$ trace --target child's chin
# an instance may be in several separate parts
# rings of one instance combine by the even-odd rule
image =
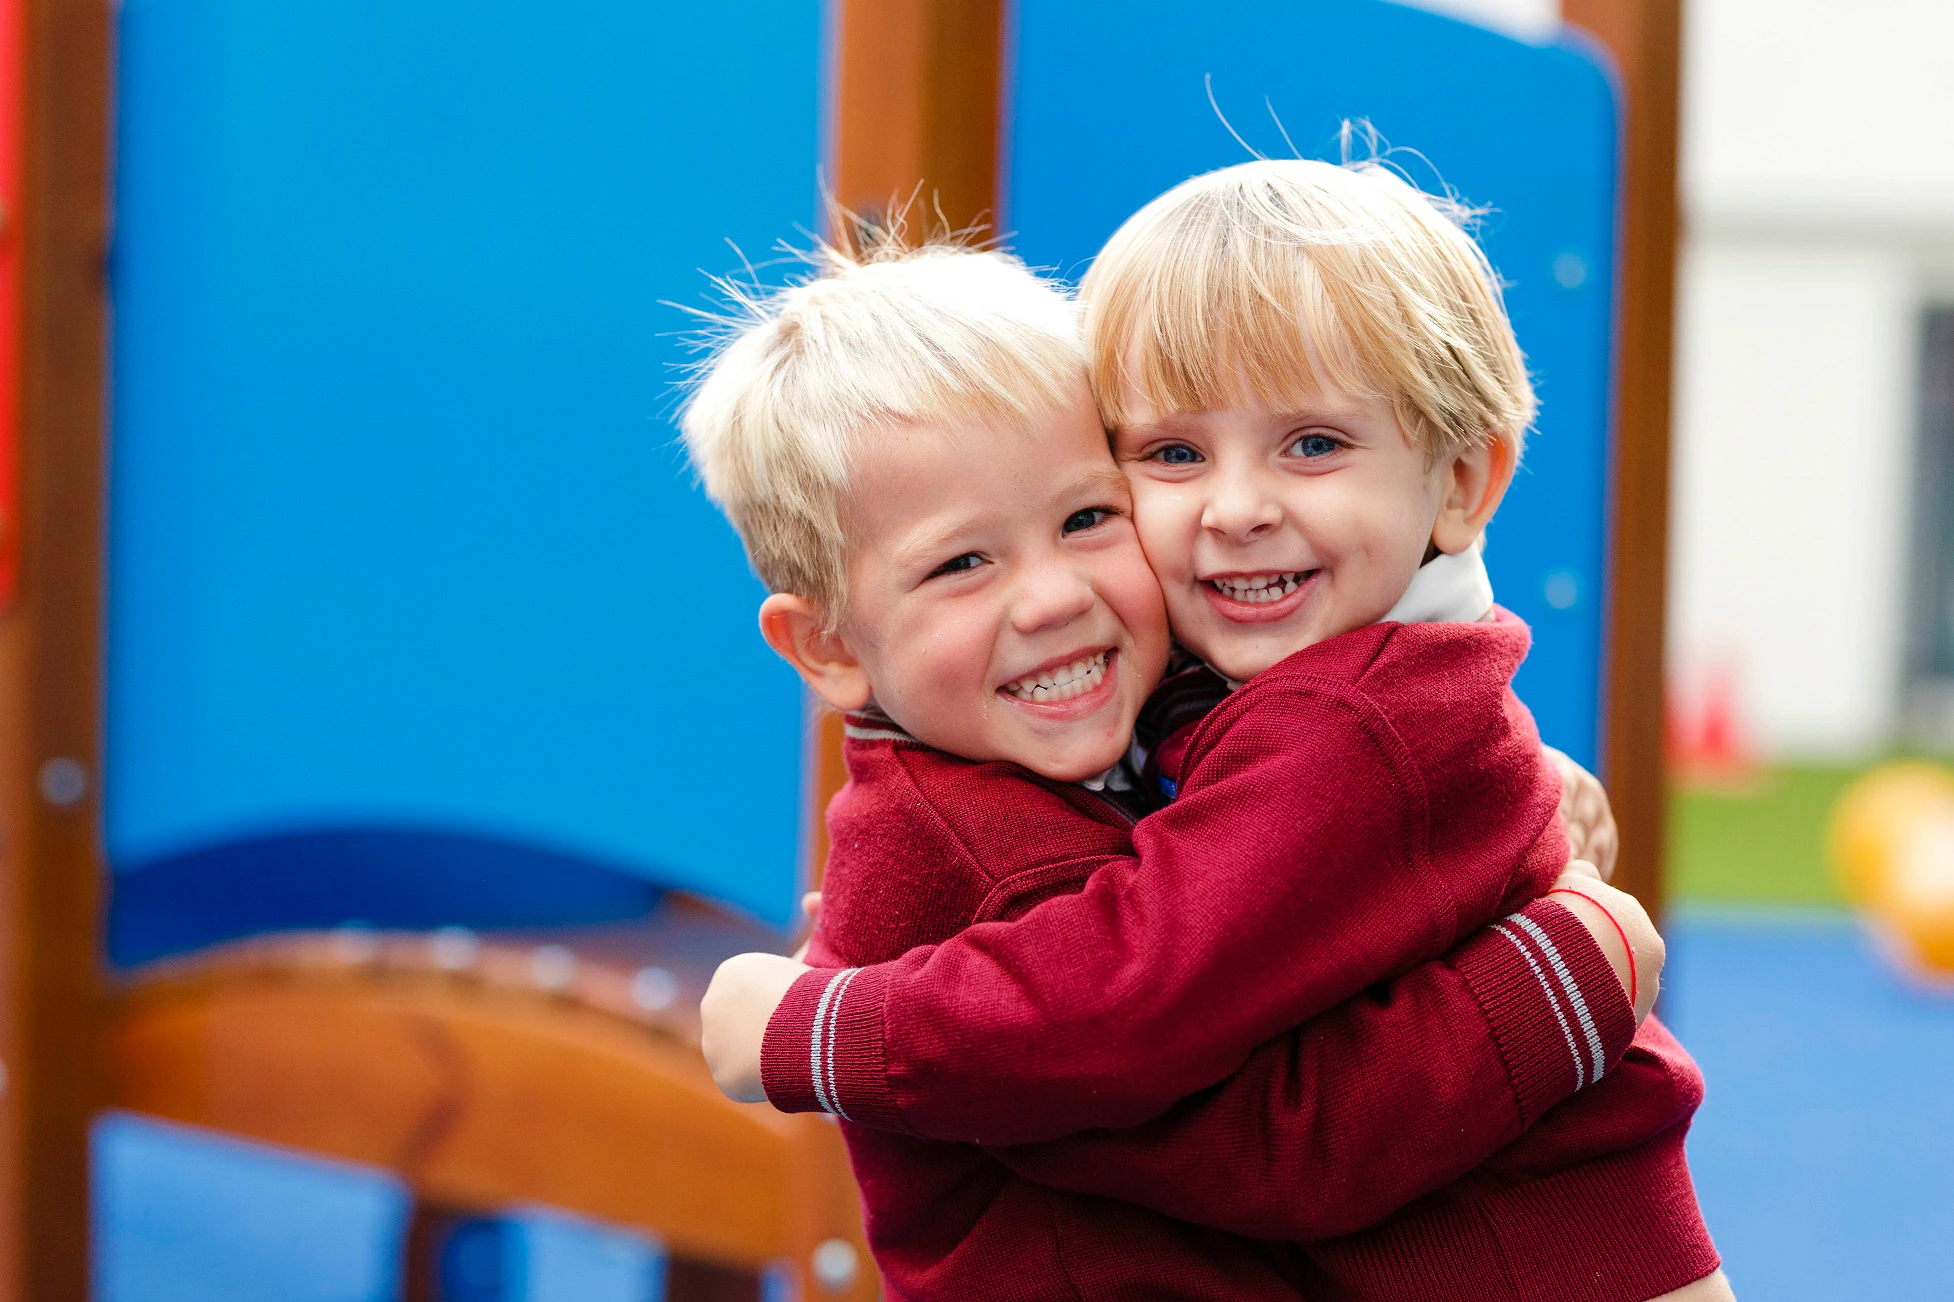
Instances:
[[[1015,762],[1049,780],[1060,782],[1078,782],[1098,777],[1118,763],[1124,752],[1124,743],[1077,747],[1030,746]]]
[[[1323,639],[1307,630],[1299,628],[1292,630],[1271,630],[1258,637],[1220,637],[1211,639],[1205,648],[1189,647],[1212,669],[1226,678],[1237,683],[1246,682],[1290,656]]]
[[[1262,648],[1236,644],[1232,639],[1221,639],[1201,648],[1188,643],[1188,648],[1209,668],[1233,682],[1243,682],[1253,677],[1274,662]]]

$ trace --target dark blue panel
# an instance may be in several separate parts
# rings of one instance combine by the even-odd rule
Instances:
[[[1343,119],[1367,119],[1394,145],[1420,151],[1398,159],[1428,189],[1438,176],[1473,203],[1494,207],[1481,235],[1508,286],[1508,303],[1542,398],[1541,420],[1515,488],[1490,531],[1488,557],[1500,600],[1533,625],[1538,643],[1518,683],[1548,739],[1591,766],[1595,752],[1602,634],[1615,167],[1615,103],[1609,79],[1586,48],[1567,43],[1540,47],[1382,0],[1019,0],[1005,224],[1028,261],[1077,274],[1124,216],[1185,177],[1246,158],[1209,105],[1203,79],[1210,75],[1221,110],[1258,149],[1272,157],[1290,153],[1270,107],[1303,155],[1337,158],[1336,128]]]
[[[357,921],[426,929],[457,922],[479,927],[557,926],[643,916],[656,905],[659,892],[640,876],[619,868],[482,838],[387,828],[348,828],[230,841],[152,863],[115,877],[109,914],[108,949],[114,963],[133,964],[269,929],[313,929]]]
[[[821,15],[813,0],[746,0],[725,4],[420,0],[126,0],[120,22],[106,838],[118,871],[192,862],[206,852],[348,830],[406,828],[460,845],[535,847],[546,863],[604,865],[649,882],[697,888],[783,921],[792,910],[800,827],[801,700],[796,682],[755,635],[756,585],[730,531],[691,483],[670,424],[684,315],[660,300],[700,302],[700,270],[738,267],[728,236],[753,251],[812,219],[820,139]],[[398,917],[506,913],[494,899],[405,902],[422,879],[409,864],[382,903]],[[273,859],[266,873],[319,872],[317,858]],[[317,895],[318,883],[270,884],[270,898]],[[348,897],[341,914],[395,919]],[[643,901],[629,878],[610,895]]]

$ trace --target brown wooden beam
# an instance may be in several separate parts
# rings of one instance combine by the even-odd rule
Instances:
[[[951,231],[994,228],[997,208],[1002,71],[1003,0],[839,0],[834,141],[828,174],[836,201],[869,223],[913,202],[912,220]],[[818,889],[828,852],[825,807],[846,780],[840,717],[824,710],[817,718],[810,748],[811,828],[810,884]]]
[[[842,1135],[828,1118],[729,1102],[713,1084],[698,1047],[697,1000],[720,956],[766,937],[706,910],[670,910],[639,934],[612,933],[623,956],[596,942],[577,952],[562,982],[538,985],[534,938],[488,937],[458,958],[423,933],[275,934],[156,964],[137,973],[115,997],[107,1046],[112,1101],[135,1112],[392,1170],[411,1188],[421,1209],[408,1229],[406,1295],[432,1299],[440,1236],[470,1212],[538,1202],[651,1233],[689,1263],[674,1273],[672,1298],[710,1296],[731,1283],[757,1295],[758,1270],[780,1261],[794,1268],[801,1297],[864,1302],[878,1293]],[[677,997],[650,1009],[634,993],[644,954],[660,954]],[[855,1267],[846,1283],[815,1279],[820,1246],[838,1238]]]
[[[839,9],[837,96],[832,184],[838,201],[859,215],[874,216],[914,195],[930,215],[940,214],[952,230],[992,222],[996,208],[1003,13],[1001,0],[842,0]]]
[[[1597,37],[1614,59],[1622,84],[1622,230],[1618,248],[1618,303],[1607,656],[1605,683],[1603,771],[1623,837],[1617,883],[1658,913],[1665,899],[1663,866],[1666,826],[1664,667],[1673,320],[1678,226],[1677,168],[1682,0],[1564,0],[1563,17]]]
[[[20,221],[0,237],[17,241],[21,268],[19,430],[21,580],[18,601],[0,619],[0,1035],[8,1080],[0,1109],[0,1300],[22,1302],[88,1297],[88,1127],[101,1095],[98,970],[100,873],[98,769],[108,202],[110,9],[105,0],[28,0],[25,7],[23,192],[15,205]]]

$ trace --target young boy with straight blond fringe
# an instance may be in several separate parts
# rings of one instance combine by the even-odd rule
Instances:
[[[832,850],[811,961],[832,968],[881,962],[960,935],[973,939],[1026,920],[1131,862],[1139,802],[1123,762],[1135,718],[1168,656],[1164,610],[1090,394],[1072,307],[1059,292],[997,253],[883,247],[857,259],[829,250],[817,278],[759,304],[714,360],[684,417],[688,447],[773,593],[762,606],[762,633],[847,720],[850,782],[829,810]],[[1271,1030],[1225,1064],[1156,1063],[1173,1093],[1160,1106],[1114,1103],[1115,1122],[1143,1123],[1184,1094],[1212,1085],[1142,1130],[998,1147],[1080,1128],[1052,1112],[921,1137],[881,1103],[880,1063],[827,1052],[883,1028],[862,1026],[847,972],[809,999],[795,1088],[813,1105],[842,1114],[884,1280],[898,1297],[1296,1297],[1306,1264],[1274,1239],[1316,1239],[1355,1231],[1480,1164],[1619,1057],[1653,994],[1661,944],[1632,900],[1573,870],[1586,895],[1530,903],[1567,863],[1551,775],[1502,807],[1503,843],[1539,875],[1503,923],[1495,909],[1376,989]],[[1236,858],[1270,881],[1301,881],[1324,866],[1321,847],[1275,791],[1254,846],[1198,828],[1175,873]],[[1430,936],[1428,896],[1450,896],[1442,880],[1395,882],[1370,916]],[[728,1005],[744,1002],[738,981],[717,983],[707,1009],[708,1057],[723,1065]],[[1499,745],[1540,753],[1524,713],[1500,714]],[[1351,778],[1334,762],[1303,766],[1319,795]],[[1168,830],[1147,848],[1172,858],[1179,833]],[[1093,1059],[1096,1031],[1073,1047]]]
[[[870,965],[828,941],[825,911],[806,972],[785,959],[734,959],[708,999],[715,1070],[738,1090],[757,1058],[767,1098],[789,1110],[820,1107],[887,1142],[980,1141],[1013,1169],[1050,1187],[1119,1198],[1173,1217],[1296,1245],[1291,1282],[1309,1297],[1594,1299],[1729,1297],[1700,1217],[1681,1147],[1702,1083],[1690,1059],[1655,1021],[1584,991],[1569,960],[1574,920],[1529,903],[1551,892],[1584,912],[1598,903],[1597,883],[1554,885],[1568,854],[1555,809],[1560,786],[1509,683],[1529,643],[1524,626],[1494,605],[1479,555],[1482,533],[1508,485],[1534,410],[1524,365],[1483,253],[1441,205],[1376,163],[1355,168],[1299,161],[1243,164],[1178,186],[1129,220],[1096,262],[1083,289],[1094,387],[1131,490],[1134,525],[1177,636],[1217,677],[1227,699],[1164,740],[1146,762],[1157,789],[1172,802],[1132,828],[1133,855],[1075,852],[1083,886],[1045,899],[1011,922],[973,914],[981,925]],[[1294,1138],[1274,1133],[1265,1107],[1216,1104],[1268,1078],[1269,1039],[1407,972],[1490,926],[1554,1003],[1577,1096],[1528,1119],[1523,1135],[1470,1153],[1437,1137],[1489,1119],[1470,1104],[1367,1152],[1340,1187],[1360,1211],[1335,1226],[1287,1221],[1258,1184],[1256,1164]],[[1094,633],[1055,639],[1048,664],[961,655],[979,713],[1063,711],[1112,699],[1118,666],[1146,669],[1127,646]],[[892,544],[914,558],[896,587],[997,584],[1012,571],[976,521],[994,509],[987,498]],[[847,709],[883,701],[872,640],[774,641],[818,690]],[[885,845],[876,857],[887,871],[927,879],[973,837]],[[1021,481],[1042,483],[1052,454],[1037,447],[969,446],[964,460],[1002,457]],[[1412,1061],[1354,1055],[1366,1108]],[[1041,830],[1017,814],[985,821],[995,860]],[[1315,1073],[1283,1082],[1335,1109],[1365,1109]],[[928,737],[884,724],[857,725],[900,755]],[[835,830],[866,841],[907,799],[857,824],[844,809]],[[930,497],[930,479],[888,481],[885,503]],[[1046,611],[1085,609],[1081,594],[1053,589]],[[837,886],[829,905],[838,929],[855,921]]]

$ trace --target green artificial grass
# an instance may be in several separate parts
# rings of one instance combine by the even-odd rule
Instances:
[[[1780,766],[1762,771],[1754,783],[1738,790],[1682,789],[1671,791],[1667,872],[1671,899],[1685,902],[1758,903],[1840,907],[1846,904],[1825,855],[1825,836],[1832,810],[1845,788],[1870,767]]]

